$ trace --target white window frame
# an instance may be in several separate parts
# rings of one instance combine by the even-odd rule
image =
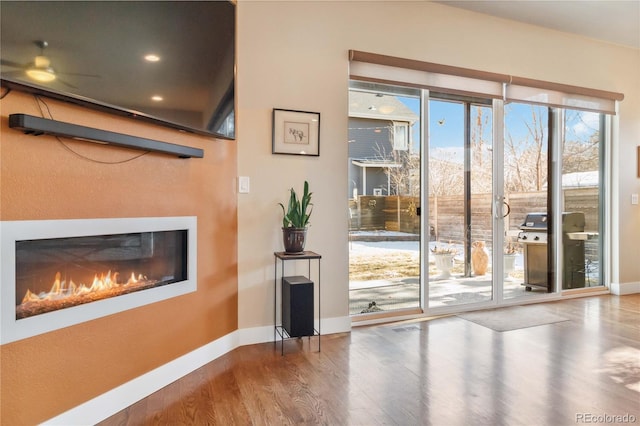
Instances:
[[[393,149],[396,151],[407,151],[409,148],[409,122],[397,122],[393,121]],[[404,129],[404,135],[398,133],[400,129]]]

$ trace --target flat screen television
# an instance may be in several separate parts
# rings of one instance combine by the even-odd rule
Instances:
[[[20,90],[50,97],[195,133],[235,140],[234,86],[235,74],[235,1],[8,1],[2,0],[0,4],[0,75],[3,89]]]

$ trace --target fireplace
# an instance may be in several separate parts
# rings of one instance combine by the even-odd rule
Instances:
[[[187,276],[187,230],[143,232],[16,241],[16,320],[78,305],[186,280]]]
[[[196,290],[196,217],[173,217],[169,218],[140,218],[2,222],[0,231],[2,262],[1,284],[2,296],[2,343],[17,340],[191,292]]]

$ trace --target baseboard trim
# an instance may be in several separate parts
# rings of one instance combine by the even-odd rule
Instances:
[[[333,334],[349,332],[351,331],[351,316],[346,316],[344,317],[336,317],[324,319],[322,321],[322,334]]]
[[[274,341],[273,326],[264,326],[237,330],[151,371],[44,422],[45,425],[96,424],[186,375],[212,361],[241,346]],[[322,334],[331,334],[351,331],[350,317],[322,319]]]
[[[105,419],[202,366],[215,359],[238,347],[238,333],[237,330],[149,372],[117,387],[105,393],[44,422],[47,425],[95,424]]]
[[[611,283],[610,288],[612,294],[616,295],[620,295],[635,294],[640,293],[640,282],[628,282],[626,283]]]

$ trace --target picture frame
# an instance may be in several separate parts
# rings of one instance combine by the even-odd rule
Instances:
[[[302,155],[305,156],[320,156],[320,113],[294,110],[281,109],[273,108],[273,115],[272,138],[272,154]]]

